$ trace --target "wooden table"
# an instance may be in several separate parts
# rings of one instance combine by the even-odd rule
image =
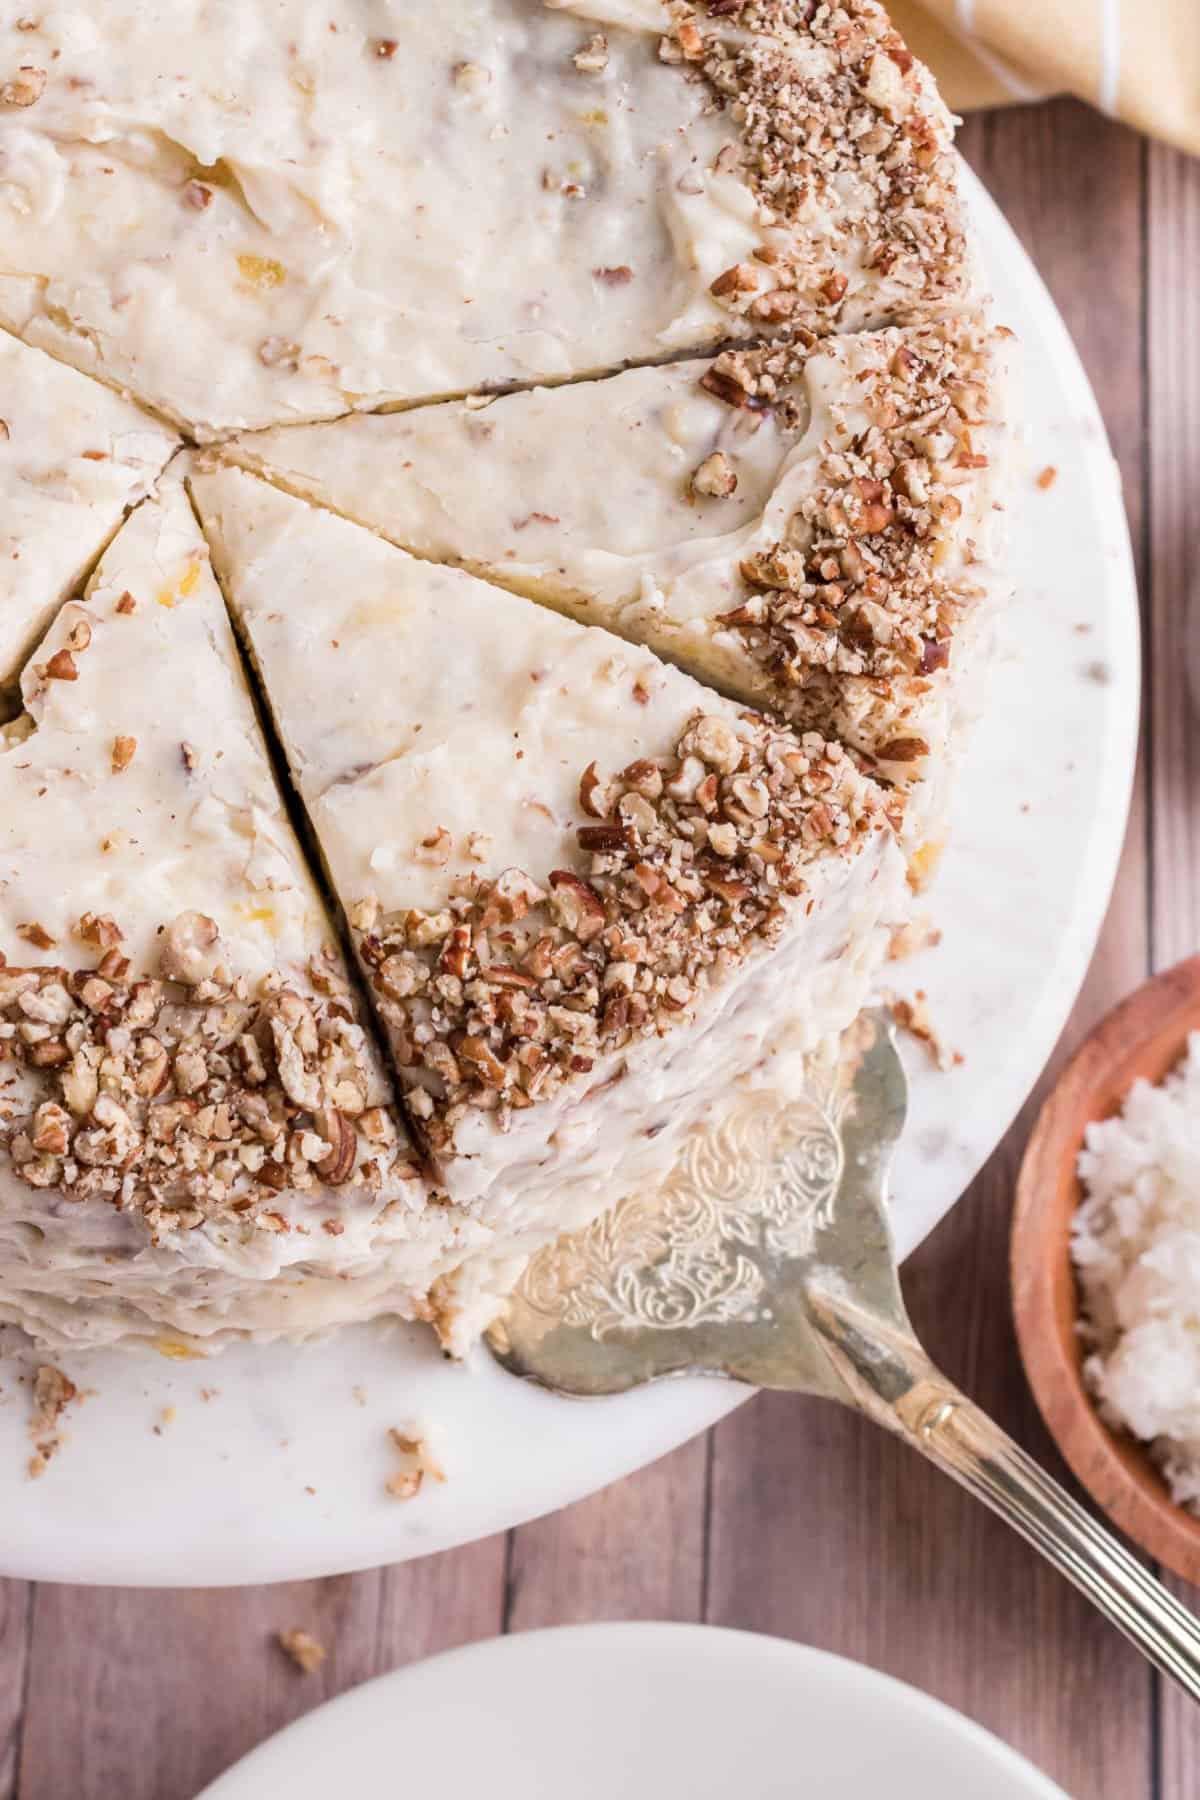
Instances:
[[[0,1583],[0,1800],[190,1800],[206,1782],[282,1724],[363,1678],[472,1639],[559,1622],[634,1617],[709,1621],[797,1638],[890,1671],[965,1711],[1027,1754],[1079,1800],[1194,1800],[1200,1778],[1200,1714],[1163,1687],[1136,1655],[1001,1525],[884,1434],[827,1405],[760,1396],[707,1435],[609,1491],[538,1524],[424,1562],[355,1577],[232,1592],[136,1592]],[[1200,165],[1105,122],[1079,104],[1064,102],[971,121],[962,143],[1040,266],[1082,350],[1121,463],[1144,604],[1148,650],[1142,760],[1122,869],[1102,942],[1061,1050],[1148,972],[1195,950],[1200,913],[1200,727],[1185,678],[1189,593],[1200,567]],[[1013,1173],[1037,1101],[1033,1100],[962,1203],[909,1264],[906,1285],[917,1325],[935,1357],[1041,1459],[1056,1464],[1022,1379],[1009,1321],[1005,1238]],[[302,1677],[272,1644],[273,1633],[305,1625],[332,1650],[320,1674]]]

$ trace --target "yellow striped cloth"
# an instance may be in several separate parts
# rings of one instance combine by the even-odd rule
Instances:
[[[889,10],[912,49],[933,68],[948,104],[958,111],[1035,99],[1054,93],[1073,92],[1143,130],[1200,154],[1200,0],[891,0]]]

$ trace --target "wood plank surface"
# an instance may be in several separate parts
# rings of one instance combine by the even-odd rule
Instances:
[[[601,1619],[661,1619],[696,1621],[703,1615],[708,1440],[699,1438],[632,1477],[572,1507],[513,1532],[506,1628],[516,1630]]]
[[[702,1618],[803,1639],[896,1673],[963,1709],[1030,1756],[1078,1800],[1193,1800],[1200,1788],[1197,1710],[1163,1692],[1144,1664],[1012,1535],[904,1448],[832,1406],[763,1396],[656,1466],[548,1520],[417,1565],[336,1580],[216,1593],[142,1593],[0,1584],[0,1800],[191,1800],[203,1783],[284,1722],[371,1674],[500,1630],[603,1617]],[[1200,918],[1200,728],[1186,673],[1200,658],[1200,306],[1200,166],[1145,142],[1071,101],[971,120],[961,142],[1040,266],[1087,363],[1119,459],[1148,614],[1146,736],[1125,855],[1101,945],[1055,1063],[1091,1022],[1147,972],[1195,949]],[[933,1355],[1015,1435],[1061,1474],[1023,1383],[1009,1321],[1005,1243],[1013,1173],[1032,1115],[1032,1100],[963,1202],[909,1263],[905,1282],[915,1320]],[[278,1629],[303,1625],[331,1649],[318,1674],[300,1676],[272,1642]]]
[[[26,1696],[28,1639],[33,1590],[30,1584],[4,1580],[0,1585],[0,1800],[13,1800],[16,1794],[20,1733]]]
[[[236,1590],[147,1591],[40,1586],[33,1606],[28,1694],[17,1794],[83,1800],[186,1800],[260,1740],[327,1698],[387,1669],[500,1631],[502,1622],[505,1560],[503,1539],[494,1539],[445,1556],[352,1577]],[[307,1630],[329,1652],[323,1667],[303,1675],[277,1645],[277,1633],[297,1627]]]
[[[1152,651],[1149,671],[1146,731],[1150,754],[1154,855],[1150,921],[1153,962],[1160,969],[1196,951],[1200,930],[1200,470],[1200,163],[1158,145],[1148,151],[1146,267],[1147,311],[1149,601]],[[1160,1783],[1161,1800],[1192,1800],[1200,1790],[1200,1710],[1164,1687],[1161,1712]]]

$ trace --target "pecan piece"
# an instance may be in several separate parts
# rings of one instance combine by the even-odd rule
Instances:
[[[113,740],[111,752],[111,767],[114,774],[120,773],[127,769],[132,761],[137,749],[137,737],[119,734]]]
[[[886,529],[893,521],[895,516],[888,491],[881,481],[857,478],[855,486],[863,502],[862,525],[864,532],[870,535],[876,534]]]
[[[757,273],[750,264],[741,263],[732,265],[715,278],[710,285],[710,293],[715,297],[722,297],[756,291],[758,283]]]
[[[18,924],[15,929],[17,935],[37,948],[44,950],[54,947],[57,940],[38,922]]]
[[[70,650],[63,648],[53,654],[44,666],[44,673],[47,679],[74,681],[78,679],[78,670]]]
[[[62,1107],[53,1102],[48,1101],[40,1104],[35,1113],[32,1143],[37,1150],[53,1156],[65,1156],[69,1148],[72,1123],[70,1116]]]
[[[113,948],[122,941],[123,933],[111,915],[98,915],[88,911],[79,918],[76,928],[76,933],[81,941],[103,951]]]
[[[613,823],[578,827],[576,835],[581,848],[594,853],[614,852],[629,847],[630,837],[627,827]]]
[[[702,60],[707,52],[707,41],[695,23],[689,20],[678,25],[674,34],[676,42],[685,60],[694,61]]]
[[[731,496],[736,490],[738,483],[737,474],[726,456],[718,450],[702,461],[693,473],[690,484],[693,493],[700,496],[723,498]]]
[[[929,746],[926,740],[916,735],[897,737],[882,745],[876,752],[877,759],[882,762],[892,762],[905,763],[915,761],[928,753]]]
[[[605,911],[600,898],[590,886],[570,871],[560,869],[552,872],[549,879],[553,895],[554,910],[564,926],[584,943],[594,939],[605,926]]]
[[[736,905],[748,898],[751,890],[747,883],[713,872],[705,870],[702,877],[706,889],[731,905]]]
[[[341,1185],[349,1178],[355,1168],[357,1147],[355,1131],[349,1121],[335,1108],[325,1108],[317,1113],[315,1121],[319,1134],[331,1147],[329,1153],[315,1165],[318,1173],[331,1185]]]
[[[612,784],[603,782],[597,773],[597,765],[594,761],[588,765],[580,781],[579,796],[581,808],[591,816],[600,819],[607,818],[613,809],[615,794]]]
[[[139,1067],[134,1079],[135,1089],[139,1096],[146,1099],[153,1098],[166,1087],[170,1074],[170,1057],[165,1047],[157,1037],[147,1033],[138,1043]]]
[[[473,1034],[465,1034],[456,1041],[455,1047],[460,1061],[469,1065],[480,1079],[490,1086],[499,1089],[504,1086],[506,1077],[505,1069],[483,1038]]]
[[[462,980],[469,974],[472,962],[472,932],[470,926],[460,925],[452,930],[444,945],[438,965],[445,972]]]
[[[508,964],[483,966],[480,971],[481,977],[494,986],[525,990],[529,990],[537,986],[533,976]]]

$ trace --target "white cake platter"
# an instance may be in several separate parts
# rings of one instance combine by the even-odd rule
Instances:
[[[88,1396],[67,1415],[64,1447],[38,1482],[27,1477],[28,1366],[11,1354],[0,1361],[0,1574],[58,1581],[150,1585],[237,1584],[321,1576],[425,1555],[501,1530],[594,1492],[702,1430],[746,1397],[746,1391],[711,1381],[681,1380],[614,1401],[559,1401],[505,1376],[481,1349],[465,1367],[445,1363],[424,1331],[383,1325],[349,1330],[318,1346],[239,1346],[210,1361],[170,1362],[149,1353],[107,1352],[69,1357],[63,1366]],[[1118,478],[1094,398],[1061,319],[1015,236],[975,178],[963,177],[1001,318],[1023,341],[1026,434],[1013,512],[1018,598],[1003,622],[985,705],[962,775],[952,842],[927,903],[942,943],[887,972],[902,993],[924,988],[937,1033],[964,1060],[944,1074],[915,1051],[909,1127],[896,1171],[895,1234],[907,1254],[950,1208],[1004,1132],[1044,1064],[1079,989],[1107,904],[1123,835],[1135,754],[1139,687],[1136,588]],[[396,1464],[385,1435],[389,1426],[424,1428],[448,1478],[401,1503],[384,1492]]]

